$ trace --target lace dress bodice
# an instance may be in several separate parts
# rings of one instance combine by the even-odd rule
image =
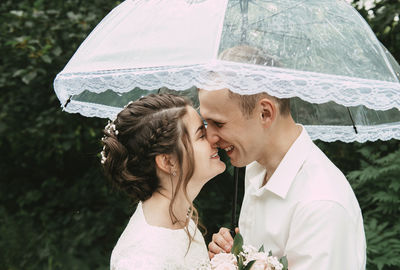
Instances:
[[[139,270],[146,269],[178,270],[183,269],[207,269],[208,261],[208,255],[204,239],[201,233],[197,228],[192,219],[189,224],[189,229],[192,235],[196,233],[188,251],[189,238],[185,230],[183,229],[174,230],[150,225],[146,222],[141,203],[139,203],[136,210],[118,241],[112,252],[110,270],[131,270],[135,269]]]

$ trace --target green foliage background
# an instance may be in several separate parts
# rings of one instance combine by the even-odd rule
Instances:
[[[105,120],[63,113],[52,87],[53,78],[64,66],[91,29],[116,5],[119,1],[43,0],[3,0],[0,6],[0,54],[1,58],[0,75],[0,269],[10,270],[19,269],[108,269],[110,253],[135,207],[121,194],[113,190],[102,175],[99,164],[98,153],[101,149],[99,140]],[[361,144],[328,143],[316,142],[347,176],[356,193],[363,211],[368,247],[368,269],[400,269],[400,142],[393,141]],[[221,226],[229,226],[230,218],[232,183],[230,170],[205,186],[197,201],[201,217],[208,230],[207,239]],[[368,13],[361,1],[354,1],[354,5],[368,21],[378,37],[400,62],[400,26],[398,21],[400,1],[381,0]]]

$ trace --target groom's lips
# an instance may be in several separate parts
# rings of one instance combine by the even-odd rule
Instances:
[[[223,149],[225,150],[228,156],[232,153],[234,149],[235,149],[233,145],[230,145],[230,146],[222,148]]]

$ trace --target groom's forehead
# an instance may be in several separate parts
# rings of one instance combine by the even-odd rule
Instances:
[[[200,108],[200,113],[202,118],[206,121],[214,121],[218,122],[218,121],[222,120],[222,118],[220,114],[216,111],[205,109]]]
[[[199,93],[199,98],[200,110],[214,113],[223,111],[227,108],[232,109],[232,106],[237,107],[235,106],[239,104],[235,98],[231,98],[229,94],[229,90],[221,89],[223,90],[214,90],[210,91],[206,90],[200,90]]]

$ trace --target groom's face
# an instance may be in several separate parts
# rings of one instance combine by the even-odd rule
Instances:
[[[231,98],[227,89],[213,91],[199,90],[200,112],[202,116],[207,122],[207,139],[212,146],[224,149],[231,160],[231,164],[238,167],[242,167],[247,165],[257,159],[257,155],[259,151],[259,147],[258,142],[261,136],[261,131],[259,122],[255,116],[245,117],[239,108],[238,100]]]

